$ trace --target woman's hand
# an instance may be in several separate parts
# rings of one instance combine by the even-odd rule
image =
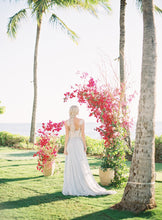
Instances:
[[[86,152],[87,151],[87,147],[85,145],[84,147],[84,151]]]

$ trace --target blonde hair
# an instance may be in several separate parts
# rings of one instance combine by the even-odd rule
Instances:
[[[74,118],[79,112],[79,110],[78,106],[74,105],[72,105],[69,110],[69,114],[70,118]]]

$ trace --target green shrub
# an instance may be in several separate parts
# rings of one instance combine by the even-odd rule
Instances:
[[[0,144],[1,146],[5,146],[17,148],[24,149],[34,149],[33,144],[29,143],[29,137],[8,133],[10,132],[2,131],[4,132],[0,132]]]
[[[59,143],[58,141],[59,147],[59,151],[57,152],[62,153],[64,152],[65,139],[65,135],[61,135],[59,139]]]
[[[34,144],[29,143],[29,137],[25,136],[18,135],[9,133],[10,132],[3,131],[1,132],[0,133],[0,146],[5,146],[17,148],[22,149],[35,149],[36,147],[32,145]],[[90,156],[91,155],[103,156],[104,148],[104,142],[103,140],[93,139],[87,136],[86,137],[87,152]],[[155,138],[155,162],[158,163],[162,163],[162,135],[158,137],[157,135]],[[59,153],[63,153],[64,149],[65,139],[65,135],[61,135],[58,142],[59,146]],[[127,149],[126,154],[126,159],[131,160],[132,158],[135,142],[136,141],[132,141],[132,149]]]
[[[131,143],[131,150],[129,147],[127,148],[125,154],[126,152],[125,156],[128,161],[131,161],[132,159],[133,152],[134,150],[135,143],[134,139]]]
[[[101,156],[103,155],[104,147],[104,142],[103,140],[93,139],[87,136],[86,137],[87,153],[91,155],[97,155]]]
[[[160,144],[161,146],[162,144],[162,134],[161,136],[157,137],[159,136],[155,136],[155,147],[158,148]]]
[[[87,136],[86,137],[87,153],[90,155],[102,155],[103,153],[104,147],[103,143],[104,145],[104,141],[102,140],[93,139]],[[59,153],[63,153],[64,149],[65,139],[65,135],[61,135],[59,141]]]
[[[162,134],[161,136],[157,137],[159,136],[155,136],[155,161],[158,163],[162,163]]]

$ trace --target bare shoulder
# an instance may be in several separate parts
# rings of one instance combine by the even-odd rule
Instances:
[[[81,118],[79,118],[79,122],[81,125],[84,124],[84,120]]]
[[[69,126],[69,120],[66,120],[65,122],[65,126]]]

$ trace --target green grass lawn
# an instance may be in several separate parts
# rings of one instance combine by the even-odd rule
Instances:
[[[9,219],[50,219],[56,220],[58,219],[62,220],[67,219],[93,219],[100,220],[105,219],[109,220],[128,219],[126,220],[133,219],[137,220],[141,219],[162,220],[162,164],[156,164],[156,172],[157,176],[156,181],[156,196],[157,208],[152,210],[147,211],[138,215],[136,215],[130,212],[111,210],[110,207],[121,200],[124,188],[116,189],[117,193],[118,194],[105,196],[88,197],[62,196],[64,163],[64,155],[59,153],[58,162],[54,175],[49,177],[44,177],[41,172],[36,171],[36,159],[32,159],[33,151],[25,151],[17,150],[5,147],[0,147],[0,220]],[[99,159],[92,157],[87,157],[93,174],[97,182],[99,182],[98,170],[100,163]],[[106,187],[105,188],[114,190],[114,188]],[[127,166],[130,166],[129,161]]]

